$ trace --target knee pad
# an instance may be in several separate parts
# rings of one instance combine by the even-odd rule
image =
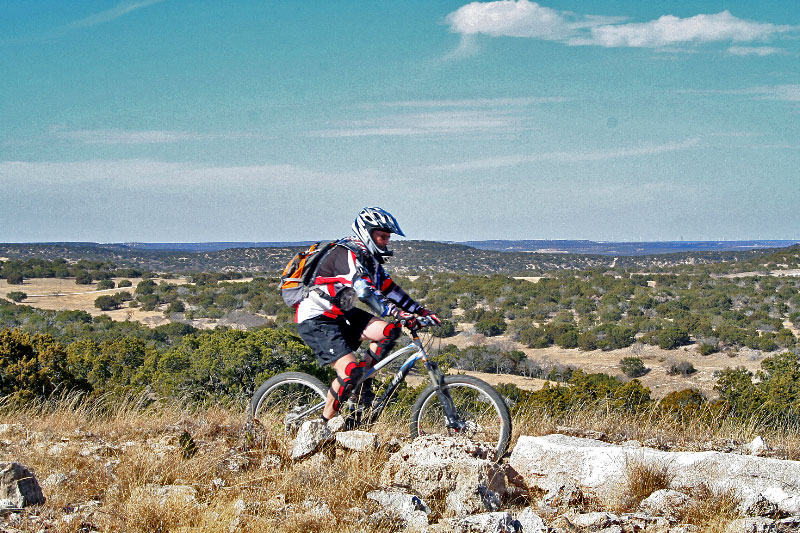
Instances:
[[[377,362],[381,360],[394,346],[397,340],[400,336],[402,332],[402,327],[397,323],[388,323],[383,332],[384,339],[380,341],[377,341],[377,347],[374,352],[370,349],[369,352],[370,356]]]
[[[337,374],[335,383],[339,382],[338,390],[334,390],[333,383],[328,390],[334,398],[333,408],[338,411],[341,404],[345,402],[353,392],[354,384],[360,380],[363,375],[366,362],[350,362],[344,370],[344,378]]]

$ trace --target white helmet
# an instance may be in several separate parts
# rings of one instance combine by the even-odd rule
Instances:
[[[385,256],[390,256],[394,253],[386,249],[378,247],[374,241],[371,234],[373,230],[380,230],[406,237],[396,220],[392,215],[383,209],[378,207],[368,207],[361,210],[355,219],[352,227],[356,235],[367,247],[370,252],[382,263]]]

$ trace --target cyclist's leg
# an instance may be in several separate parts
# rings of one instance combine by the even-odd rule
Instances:
[[[353,392],[353,384],[360,379],[364,369],[364,363],[359,363],[356,359],[353,353],[349,353],[330,364],[337,373],[337,378],[332,382],[327,394],[325,406],[323,410],[323,418],[329,419],[336,415],[342,403],[346,401]]]
[[[387,322],[374,316],[367,325],[362,334],[362,340],[371,340],[367,361],[367,367],[370,368],[373,366],[390,352],[394,346],[402,331],[400,325],[396,323]]]

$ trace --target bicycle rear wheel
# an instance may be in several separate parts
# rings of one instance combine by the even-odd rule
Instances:
[[[270,378],[260,386],[253,396],[248,411],[250,418],[256,420],[270,433],[275,434],[282,432],[293,438],[302,422],[311,418],[320,412],[322,408],[310,410],[325,400],[327,393],[327,387],[318,379],[308,374],[297,372],[286,372]]]
[[[462,430],[448,428],[444,409],[433,386],[427,387],[418,398],[412,410],[411,419],[411,438],[424,435],[438,434],[451,436],[462,435],[476,441],[485,442],[493,446],[495,450],[494,460],[499,460],[507,450],[511,433],[511,418],[507,407],[503,399],[489,384],[475,377],[464,375],[444,376],[445,390],[449,395],[464,426]]]

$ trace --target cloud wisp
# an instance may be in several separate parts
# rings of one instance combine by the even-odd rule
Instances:
[[[360,120],[341,122],[337,128],[313,131],[308,134],[312,137],[333,138],[379,136],[410,136],[499,132],[506,133],[518,131],[521,127],[521,117],[504,110],[483,110],[456,109],[382,116],[367,120]]]
[[[659,49],[668,47],[693,46],[707,43],[724,42],[742,43],[767,40],[781,34],[799,30],[795,26],[781,25],[738,18],[726,10],[715,14],[701,14],[684,18],[668,14],[647,22],[628,22],[625,17],[583,15],[552,9],[527,0],[500,0],[492,2],[472,2],[449,14],[445,20],[451,30],[465,38],[473,38],[477,35],[516,37],[555,41],[575,46],[630,47]],[[768,55],[776,52],[768,47],[755,47],[752,55]],[[747,52],[743,48],[735,49],[730,53],[742,55]]]
[[[426,167],[426,170],[441,171],[454,171],[458,172],[474,170],[483,170],[517,166],[539,162],[561,162],[565,163],[608,160],[631,157],[637,157],[655,155],[698,148],[700,142],[700,138],[692,138],[679,142],[650,145],[630,148],[590,151],[560,152],[547,152],[536,154],[531,154],[480,159],[449,164]]]
[[[768,100],[788,102],[800,102],[800,84],[778,84],[780,85],[762,86],[758,86],[740,89],[720,90],[706,90],[692,89],[677,91],[681,94],[718,95],[739,95],[748,96],[755,100]]]
[[[142,0],[142,1],[122,3],[112,8],[73,22],[67,25],[65,29],[78,29],[97,25],[109,22],[142,8],[165,1],[163,0]]]
[[[234,138],[255,138],[251,133],[236,132],[221,134],[204,134],[180,131],[162,130],[143,130],[137,131],[114,129],[84,130],[68,130],[54,125],[49,132],[58,139],[86,144],[105,145],[165,144],[195,141],[210,141]]]

